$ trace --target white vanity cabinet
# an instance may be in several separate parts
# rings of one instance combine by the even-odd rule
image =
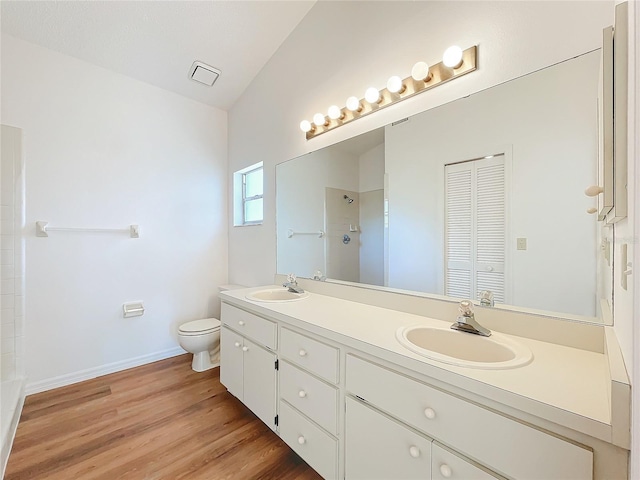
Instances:
[[[281,438],[312,467],[326,479],[338,479],[339,465],[339,391],[337,384],[339,377],[339,349],[285,327],[280,327],[279,412],[279,430]]]
[[[508,479],[521,480],[594,480],[594,455],[592,450],[516,418],[470,401],[463,393],[453,394],[432,384],[429,376],[380,358],[338,338],[327,339],[305,329],[303,323],[286,321],[275,315],[268,319],[223,302],[221,344],[221,382],[271,428],[299,455],[325,479],[356,480],[392,479],[475,480]],[[277,358],[278,372],[273,368]]]
[[[593,479],[593,455],[592,451],[556,437],[437,389],[384,367],[348,354],[346,369],[346,386],[348,394],[355,396],[413,428],[436,440],[443,442],[462,454],[483,464],[492,470],[510,478],[521,480],[529,479],[562,480]]]
[[[276,426],[276,354],[263,346],[267,344],[275,346],[275,339],[276,323],[269,321],[228,305],[223,305],[220,347],[220,380],[230,393],[240,400],[262,420],[266,425],[275,430]],[[231,329],[231,325],[254,338],[250,339]],[[241,329],[246,326],[250,326],[245,332]]]

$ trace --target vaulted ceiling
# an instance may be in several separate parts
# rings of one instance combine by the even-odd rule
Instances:
[[[227,111],[245,90],[269,59],[312,7],[315,1],[20,1],[2,0],[1,5],[2,32],[41,46],[60,52]],[[194,61],[201,61],[222,70],[221,76],[211,88],[189,79],[189,70]]]

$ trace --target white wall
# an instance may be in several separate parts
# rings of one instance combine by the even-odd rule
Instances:
[[[381,143],[359,156],[359,164],[360,242],[359,255],[360,259],[360,282],[365,284],[384,285],[384,185],[385,161],[385,145]]]
[[[614,267],[614,324],[629,373],[632,377],[634,369],[640,369],[640,365],[634,365],[632,360],[633,356],[634,302],[634,282],[637,281],[638,267],[634,264],[634,275],[628,277],[628,286],[626,290],[622,288],[620,272],[626,269],[621,262],[621,246],[626,243],[628,247],[628,261],[633,261],[634,252],[640,242],[640,225],[634,225],[634,218],[636,214],[638,195],[635,189],[637,184],[632,180],[640,176],[640,172],[636,172],[638,151],[637,152],[638,121],[633,107],[638,100],[636,90],[638,86],[636,76],[638,68],[635,56],[637,47],[635,43],[637,39],[635,29],[638,28],[635,10],[639,7],[634,2],[629,2],[629,50],[628,129],[628,153],[629,157],[628,170],[628,217],[615,224]],[[636,299],[636,308],[640,307],[640,299]],[[636,329],[640,324],[640,319],[636,318]],[[636,316],[640,316],[640,311],[635,310]]]
[[[596,48],[600,46],[602,28],[613,22],[613,2],[488,2],[471,2],[318,2],[267,64],[229,113],[229,163],[234,171],[263,159],[265,168],[265,223],[260,227],[231,230],[230,235],[230,281],[248,285],[272,283],[276,267],[275,222],[275,168],[276,164],[441,104]],[[388,77],[394,74],[407,76],[414,62],[421,59],[434,63],[438,61],[445,48],[454,43],[467,47],[474,44],[480,45],[479,70],[452,82],[308,141],[298,127],[299,122],[334,103],[342,106],[349,95],[362,96],[369,85],[384,86]]]
[[[632,407],[632,451],[631,464],[631,478],[640,478],[640,452],[640,428],[640,365],[640,302],[640,283],[637,279],[638,271],[640,264],[640,208],[634,208],[633,226],[634,236],[636,240],[633,263],[635,270],[636,280],[632,283],[634,291],[631,299],[627,298],[627,302],[632,301],[630,314],[624,322],[623,328],[626,328],[628,337],[624,337],[625,347],[623,351],[627,364],[631,363],[632,391],[633,400]],[[630,98],[629,105],[634,106],[630,115],[629,131],[633,132],[629,138],[630,157],[633,164],[634,172],[629,183],[632,189],[629,200],[635,205],[640,201],[640,136],[637,132],[640,128],[640,97],[637,93],[640,88],[640,26],[640,9],[637,4],[632,2],[630,6],[630,44],[631,48],[630,63],[631,81],[629,86]],[[619,339],[626,332],[616,330]]]
[[[178,323],[219,313],[217,285],[227,283],[227,128],[226,113],[149,85],[8,36],[2,36],[2,122],[22,128],[25,135],[26,195],[26,259],[27,372],[31,391],[88,377],[110,368],[119,368],[178,352],[176,331]],[[51,226],[119,228],[138,223],[143,231],[140,239],[131,239],[126,234],[51,233],[48,238],[35,237],[35,221],[48,221]],[[143,299],[146,309],[145,316],[122,319],[122,303]]]
[[[381,143],[360,155],[359,160],[359,193],[367,192],[384,188],[385,158],[385,144]]]
[[[621,347],[628,373],[632,382],[632,436],[630,478],[640,478],[640,282],[638,278],[640,271],[640,209],[638,205],[640,201],[640,98],[638,92],[640,85],[640,13],[637,2],[629,1],[629,37],[628,116],[628,207],[628,217],[615,225],[614,265],[614,328]],[[620,249],[623,242],[628,244],[628,261],[632,262],[633,274],[628,277],[628,290],[621,288],[620,273],[627,267],[620,261]]]
[[[598,80],[599,52],[594,52],[413,117],[408,122],[386,127],[385,140],[389,189],[389,286],[444,295],[444,164],[474,159],[507,151],[511,169],[507,182],[507,223],[510,233],[507,238],[507,303],[537,309],[591,316],[596,316],[596,257],[599,253],[596,243],[597,220],[585,212],[595,202],[583,194],[585,187],[597,183],[597,115],[596,104]],[[527,238],[527,251],[517,251],[514,246],[518,237]]]

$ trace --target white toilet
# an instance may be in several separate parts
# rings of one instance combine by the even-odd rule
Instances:
[[[188,352],[193,354],[192,369],[197,372],[201,372],[219,366],[219,352],[220,330],[221,322],[215,318],[208,318],[188,322],[181,325],[178,331],[178,341],[181,347]]]
[[[178,330],[178,341],[181,347],[188,352],[194,355],[192,362],[192,369],[197,372],[202,372],[215,367],[219,366],[220,340],[220,330],[221,322],[216,318],[207,318],[187,322],[181,325]],[[246,287],[239,285],[220,285],[219,291],[233,290]]]

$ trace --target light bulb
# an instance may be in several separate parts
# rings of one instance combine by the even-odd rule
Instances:
[[[380,99],[380,93],[375,87],[371,87],[366,90],[365,95],[365,99],[368,103],[372,104],[377,103]]]
[[[412,69],[411,74],[412,78],[416,81],[426,81],[430,76],[429,70],[429,66],[426,62],[420,61],[415,64]]]
[[[401,78],[398,76],[393,76],[388,79],[387,84],[387,90],[392,93],[402,93],[406,88],[406,87],[403,83]]]
[[[336,105],[332,105],[328,110],[328,117],[334,120],[340,119],[342,117],[342,113],[340,108]]]
[[[311,124],[308,120],[304,120],[300,122],[300,129],[304,132],[306,133],[312,130],[312,126]]]
[[[358,98],[354,96],[350,96],[346,101],[346,108],[353,112],[360,111],[362,107],[361,108],[360,102]]]
[[[458,68],[462,63],[462,59],[463,53],[461,48],[457,46],[451,46],[444,52],[443,57],[443,63],[446,67],[453,68]]]
[[[316,113],[313,117],[313,123],[317,126],[319,127],[325,125],[325,116],[321,113]]]

